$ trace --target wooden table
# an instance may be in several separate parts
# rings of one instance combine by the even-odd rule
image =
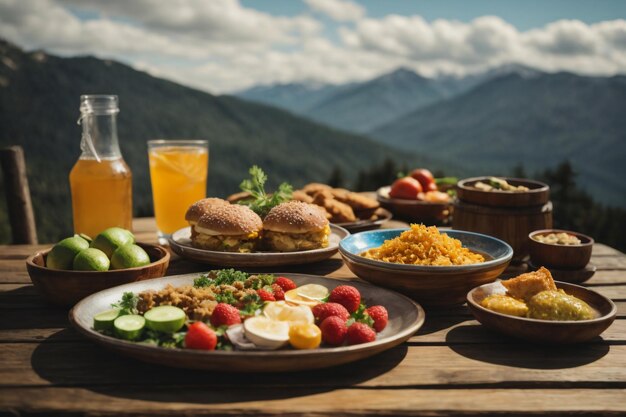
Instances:
[[[465,306],[444,311],[428,311],[425,326],[406,343],[365,361],[318,371],[266,375],[214,373],[157,367],[112,354],[86,340],[69,327],[66,310],[47,305],[32,286],[25,268],[24,258],[42,246],[0,246],[0,415],[146,415],[282,415],[335,416],[346,415],[557,414],[572,412],[583,414],[626,414],[626,255],[604,245],[596,244],[592,260],[599,270],[586,285],[614,300],[618,306],[618,319],[599,339],[585,345],[565,347],[529,345],[490,332],[474,321]],[[355,279],[336,256],[327,262],[290,269],[299,272],[317,274],[343,279]],[[134,226],[140,240],[155,241],[155,225],[151,219],[139,219]],[[176,259],[170,267],[170,274],[204,270],[203,266]]]

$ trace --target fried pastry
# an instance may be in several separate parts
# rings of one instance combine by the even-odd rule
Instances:
[[[352,208],[346,204],[332,198],[327,197],[329,193],[328,190],[319,192],[314,196],[314,203],[324,208],[332,216],[330,220],[334,223],[340,223],[356,221],[356,217]]]
[[[312,196],[321,191],[325,190],[329,191],[333,188],[325,184],[317,183],[309,183],[302,188],[302,191],[306,193],[307,194]]]
[[[526,302],[535,295],[543,291],[556,291],[557,289],[551,274],[549,270],[542,266],[539,270],[532,272],[522,274],[515,278],[503,281],[502,284],[507,290],[507,294],[515,298],[524,300]]]

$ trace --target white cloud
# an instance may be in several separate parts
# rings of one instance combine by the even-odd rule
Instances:
[[[626,72],[626,20],[614,20],[589,25],[576,20],[559,20],[542,27],[522,32],[497,16],[484,16],[468,22],[440,19],[429,22],[419,16],[390,15],[379,18],[366,17],[362,7],[347,1],[305,0],[310,8],[343,22],[323,30],[323,24],[312,15],[277,16],[242,6],[237,0],[179,0],[173,1],[139,0],[128,1],[116,0],[0,0],[0,36],[27,48],[43,48],[62,55],[91,54],[101,57],[120,60],[152,73],[212,92],[227,92],[258,84],[278,82],[318,81],[337,83],[368,79],[401,66],[415,69],[425,75],[448,73],[461,75],[512,62],[550,71],[566,70],[585,74],[608,75]],[[339,40],[327,38],[328,29],[337,29]],[[88,13],[89,19],[77,18],[77,11]]]
[[[342,22],[358,20],[365,16],[365,9],[359,5],[351,1],[341,0],[304,0],[307,5],[313,10],[323,14],[336,21]]]

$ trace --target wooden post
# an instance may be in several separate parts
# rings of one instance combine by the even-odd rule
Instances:
[[[11,146],[0,150],[0,158],[6,190],[6,196],[9,219],[11,225],[13,241],[14,244],[37,244],[38,242],[34,215],[26,171],[26,166],[22,147],[18,146]]]

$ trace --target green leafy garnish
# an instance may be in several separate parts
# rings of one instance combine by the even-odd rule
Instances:
[[[210,286],[212,282],[210,278],[206,275],[202,275],[199,277],[194,279],[193,287],[197,288],[201,288]]]
[[[251,293],[246,295],[242,299],[243,304],[244,302],[244,307],[240,311],[241,314],[247,316],[255,315],[257,310],[263,309],[264,303],[259,296],[255,293]]]
[[[122,298],[116,303],[111,304],[112,307],[120,309],[120,315],[124,315],[137,314],[138,310],[137,309],[137,304],[139,300],[138,296],[132,292],[124,292]]]
[[[365,304],[361,303],[356,311],[352,313],[350,318],[347,323],[348,327],[355,322],[360,322],[365,324],[371,327],[374,325],[374,321],[369,315],[366,311],[367,307]]]
[[[287,183],[283,183],[279,185],[278,190],[271,194],[266,193],[264,186],[267,180],[267,176],[260,167],[255,165],[250,168],[249,173],[252,178],[241,181],[240,188],[242,191],[250,193],[250,197],[237,202],[249,207],[262,218],[266,216],[269,211],[278,204],[291,200],[292,198],[293,187]]]
[[[248,278],[250,274],[230,268],[232,269],[214,270],[195,279],[194,280],[194,287],[199,288],[207,287],[211,285],[231,285],[235,282],[245,282]]]
[[[234,305],[238,302],[232,291],[226,291],[215,295],[215,300],[219,303],[225,303],[229,304]]]
[[[168,348],[184,348],[184,340],[186,335],[186,331],[177,332],[172,334],[164,333],[145,328],[143,334],[143,339],[138,343],[163,347]]]
[[[246,288],[252,288],[257,290],[265,287],[270,286],[274,283],[275,279],[274,275],[270,274],[259,274],[257,275],[253,275],[248,278],[245,283]]]

